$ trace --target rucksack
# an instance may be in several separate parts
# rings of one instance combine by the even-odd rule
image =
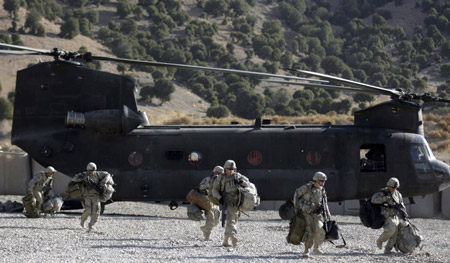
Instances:
[[[241,197],[241,201],[239,206],[239,210],[244,212],[249,211],[258,206],[259,206],[260,202],[260,198],[257,192],[257,190],[254,184],[250,182],[247,182],[248,186],[244,187],[240,186],[238,187],[240,192]]]
[[[396,250],[406,254],[412,253],[415,249],[415,248],[419,247],[423,239],[418,233],[418,229],[413,224],[409,223],[405,226],[402,225],[399,227],[396,244],[395,245]]]
[[[370,199],[366,200],[363,200],[363,201],[360,206],[359,215],[361,221],[364,226],[369,227],[373,229],[377,229],[381,228],[384,224],[384,217],[381,213],[381,205],[373,204]]]
[[[292,219],[290,223],[289,233],[288,234],[286,238],[287,242],[294,245],[298,245],[302,242],[304,234],[306,230],[306,221],[303,214],[301,213],[297,213]]]
[[[26,217],[31,218],[36,218],[40,217],[38,209],[36,207],[36,199],[31,195],[29,194],[22,198],[22,200],[24,207],[23,213]]]

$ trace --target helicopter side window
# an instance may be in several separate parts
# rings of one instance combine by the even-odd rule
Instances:
[[[361,172],[386,172],[386,163],[385,146],[381,144],[366,144],[361,146],[360,151],[360,164]]]

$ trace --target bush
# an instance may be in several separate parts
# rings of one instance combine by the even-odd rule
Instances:
[[[64,24],[61,25],[61,29],[60,34],[61,37],[69,39],[73,39],[75,37],[79,34],[80,34],[79,22],[77,18],[71,17],[67,19]]]
[[[230,113],[229,109],[226,106],[222,105],[214,105],[216,106],[212,106],[207,110],[206,115],[209,117],[221,118],[228,117]]]
[[[8,119],[12,119],[13,109],[12,105],[11,104],[8,100],[3,97],[0,97],[0,120]]]

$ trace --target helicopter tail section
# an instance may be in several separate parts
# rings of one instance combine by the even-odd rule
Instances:
[[[57,61],[39,63],[18,72],[17,78],[11,142],[31,154],[31,158],[46,166],[52,152],[70,152],[76,144],[85,143],[89,144],[89,139],[100,133],[115,136],[119,136],[128,133],[140,125],[144,121],[138,111],[134,92],[135,88],[134,83],[126,77],[83,67],[80,63],[55,60]],[[76,143],[77,138],[84,139]]]

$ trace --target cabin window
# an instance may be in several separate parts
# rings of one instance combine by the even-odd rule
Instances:
[[[385,146],[382,144],[363,144],[360,149],[360,164],[361,172],[386,172],[386,161]]]

